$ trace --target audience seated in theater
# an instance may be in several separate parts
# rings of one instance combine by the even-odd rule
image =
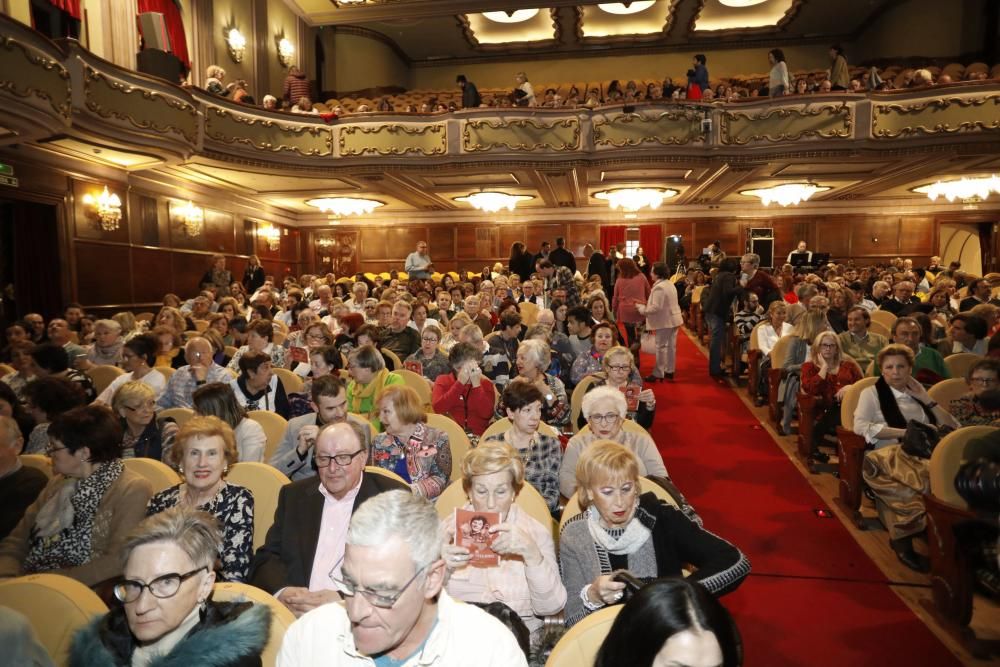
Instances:
[[[361,344],[361,346],[352,350],[348,356],[348,370],[351,378],[347,386],[348,411],[366,417],[379,432],[383,429],[378,417],[377,397],[385,387],[404,383],[403,379],[397,374],[389,371],[386,367],[384,358],[372,344]]]
[[[883,335],[869,331],[871,320],[870,312],[862,306],[854,306],[847,311],[847,330],[840,334],[839,339],[843,353],[855,360],[864,372],[874,360],[879,351],[889,343]]]
[[[971,281],[968,285],[968,296],[960,301],[959,311],[963,312],[971,310],[974,306],[985,303],[998,303],[991,297],[992,289],[989,282],[982,278],[978,278]]]
[[[511,300],[507,302],[513,310],[509,312],[501,312],[496,335],[490,338],[484,359],[484,364],[487,369],[487,375],[500,391],[516,373],[516,356],[522,331],[521,316],[516,310],[517,306]]]
[[[244,487],[228,483],[224,478],[230,467],[240,460],[232,429],[220,419],[210,416],[198,416],[187,421],[177,434],[175,447],[170,450],[168,461],[182,476],[184,481],[156,494],[150,500],[145,513],[151,515],[176,507],[207,512],[216,518],[222,528],[222,545],[219,555],[222,569],[219,576],[226,581],[244,581],[247,577],[252,556],[254,521],[254,499],[252,493]]]
[[[907,346],[915,356],[911,365],[912,374],[914,378],[926,387],[931,386],[939,381],[951,377],[940,353],[934,347],[923,344],[924,330],[915,318],[903,316],[897,319],[893,324],[892,331],[893,343]],[[880,363],[876,363],[873,369],[873,373],[876,377],[881,375]]]
[[[164,409],[180,407],[189,408],[193,407],[193,394],[196,388],[205,384],[217,382],[228,383],[232,380],[226,369],[213,362],[211,344],[203,338],[195,337],[190,340],[185,347],[184,357],[187,364],[179,368],[172,374],[162,395],[158,400],[159,407]]]
[[[25,407],[23,400],[16,395],[9,385],[0,382],[0,416],[9,417],[13,419],[18,425],[21,434],[24,439],[22,446],[27,442],[27,438],[31,433],[35,426],[35,420]]]
[[[365,428],[350,422],[337,422],[324,425],[316,438],[311,459],[320,480],[310,477],[282,486],[273,523],[262,546],[257,550],[252,563],[249,583],[270,592],[298,616],[328,602],[340,599],[330,575],[339,575],[350,517],[367,500],[387,490],[401,489],[410,494],[409,487],[385,475],[363,472],[368,456]]]
[[[778,391],[779,400],[783,402],[783,413],[779,434],[791,434],[791,425],[797,405],[797,397],[801,384],[802,365],[807,361],[810,351],[819,334],[825,331],[832,332],[826,319],[826,312],[824,307],[825,297],[814,297],[810,302],[809,310],[802,316],[791,332],[790,341],[785,353],[783,368],[787,373]]]
[[[985,355],[988,349],[987,326],[985,321],[969,313],[959,313],[951,317],[947,331],[947,337],[938,342],[936,346],[942,357],[947,357],[953,354],[966,353]]]
[[[832,331],[823,331],[816,336],[811,347],[809,358],[801,367],[801,388],[802,392],[816,399],[816,411],[814,415],[813,438],[811,445],[811,458],[824,463],[830,458],[819,450],[819,442],[827,435],[833,435],[837,426],[841,426],[840,419],[840,405],[848,387],[862,378],[862,372],[857,363],[843,354],[838,336]]]
[[[95,401],[108,405],[119,388],[128,382],[139,381],[149,386],[157,399],[162,394],[166,386],[166,380],[163,375],[152,367],[156,359],[156,349],[157,343],[155,337],[150,334],[141,334],[130,339],[123,344],[121,352],[122,360],[121,367],[128,372],[117,377],[101,392]]]
[[[77,360],[86,357],[87,352],[85,348],[70,341],[72,332],[65,320],[56,318],[50,321],[47,327],[48,344],[54,345],[63,349],[67,356],[67,366],[71,367],[75,366]]]
[[[216,417],[226,424],[232,431],[235,439],[239,461],[262,462],[266,445],[266,436],[262,426],[246,416],[247,410],[238,403],[231,385],[222,383],[211,383],[200,387],[193,393],[193,409],[197,415]]]
[[[73,408],[86,404],[86,398],[78,384],[64,378],[56,377],[42,377],[28,384],[24,392],[24,407],[36,424],[30,434],[23,453],[28,454],[44,454],[49,446],[48,430],[51,423],[60,415]]]
[[[178,369],[187,364],[182,343],[181,333],[170,326],[159,325],[152,329],[151,334],[157,342],[156,355],[154,366]]]
[[[593,342],[591,348],[576,359],[571,370],[571,380],[574,385],[578,384],[585,376],[601,371],[604,354],[615,344],[614,326],[606,322],[602,322],[592,327],[592,334]],[[574,318],[574,310],[569,313],[569,318]],[[575,335],[579,336],[579,329]]]
[[[121,459],[121,429],[111,410],[103,406],[82,406],[57,415],[48,430],[49,444],[45,452],[51,457],[54,475],[14,529],[0,544],[0,578],[46,572],[65,575],[92,587],[122,573],[118,552],[125,535],[142,519],[145,506],[152,493],[150,484],[138,474],[125,468]]]
[[[228,368],[235,371],[240,371],[240,358],[249,352],[262,353],[268,356],[273,367],[280,368],[286,368],[286,351],[284,347],[273,343],[274,328],[270,319],[258,319],[250,322],[247,326],[247,344],[239,348],[228,364]]]
[[[124,579],[115,585],[114,594],[122,604],[95,620],[75,636],[70,651],[70,665],[197,664],[202,667],[260,666],[262,652],[269,639],[270,611],[266,605],[243,601],[218,602],[211,600],[216,556],[225,549],[222,533],[211,515],[179,507],[148,517],[130,533],[121,549]]]
[[[588,423],[588,429],[582,430],[571,438],[564,453],[560,473],[560,493],[569,499],[577,489],[576,473],[577,463],[583,453],[599,441],[609,440],[624,446],[635,455],[640,476],[670,477],[655,443],[649,433],[641,429],[628,429],[624,427],[627,411],[626,398],[620,390],[606,386],[597,388],[585,395],[582,402],[582,411]]]
[[[14,370],[0,378],[4,385],[9,387],[19,399],[23,401],[24,390],[28,383],[35,379],[34,366],[32,354],[35,348],[35,343],[26,340],[12,345],[10,351],[10,364]]]
[[[992,358],[985,358],[973,364],[969,369],[965,378],[969,390],[967,394],[951,401],[947,411],[963,426],[984,425],[995,425],[1000,416],[1000,411],[993,402],[989,401],[987,393],[996,394],[1000,380],[1000,361]]]
[[[211,94],[224,97],[228,94],[223,83],[227,74],[224,69],[216,65],[210,65],[206,71],[206,78],[205,89]]]
[[[237,403],[248,411],[263,410],[274,412],[286,419],[290,418],[290,406],[283,384],[274,373],[272,367],[272,358],[265,353],[251,351],[242,355],[239,362],[240,374],[236,379],[230,379],[228,383],[235,395]]]
[[[562,458],[562,449],[558,437],[540,432],[539,427],[542,422],[542,407],[545,401],[544,395],[538,386],[526,380],[516,378],[509,383],[503,393],[501,404],[510,423],[509,429],[486,438],[485,443],[505,443],[513,447],[524,466],[523,478],[544,497],[553,515],[559,512],[559,474]]]
[[[441,328],[436,322],[429,320],[423,327],[421,331],[421,347],[405,359],[407,367],[416,370],[419,366],[419,373],[430,382],[433,383],[439,375],[446,374],[450,372],[447,356],[438,348],[442,337]]]
[[[602,361],[602,370],[590,375],[593,380],[587,389],[588,393],[592,388],[607,386],[617,389],[626,397],[627,409],[625,418],[638,424],[647,430],[651,428],[655,415],[656,399],[652,389],[643,387],[643,380],[636,366],[632,352],[628,348],[619,345],[611,348],[606,352]],[[587,422],[581,414],[578,426],[582,427]]]
[[[551,368],[552,358],[550,347],[542,340],[532,338],[521,343],[517,349],[515,362],[518,372],[515,378],[529,383],[537,387],[542,394],[541,420],[548,424],[557,428],[568,424],[570,417],[570,402],[565,386],[560,378],[546,371]],[[502,399],[495,412],[498,417],[506,416],[507,408]]]
[[[694,566],[689,579],[700,584],[712,595],[721,595],[735,590],[750,572],[750,563],[742,552],[730,543],[703,529],[675,507],[660,500],[652,493],[640,493],[641,464],[632,451],[618,443],[601,440],[594,443],[575,463],[574,480],[582,513],[569,519],[561,530],[559,544],[560,569],[567,592],[566,625],[573,625],[589,613],[622,600],[626,584],[615,579],[614,571],[624,570],[641,581],[648,582],[662,577],[681,576],[682,568]]]
[[[39,469],[23,465],[18,457],[25,443],[18,423],[10,416],[0,414],[0,540],[6,538],[20,521],[26,510],[37,498],[48,482],[48,477]]]
[[[441,522],[441,529],[446,537],[442,553],[448,572],[446,589],[452,597],[477,604],[503,602],[517,613],[530,631],[536,643],[543,630],[543,617],[558,614],[565,606],[567,594],[561,580],[550,526],[543,525],[515,503],[526,481],[525,465],[522,457],[511,445],[501,442],[489,442],[469,451],[462,462],[462,486],[468,500],[463,509],[479,512],[495,512],[500,514],[500,522],[489,527],[496,536],[489,548],[500,556],[499,566],[485,568],[472,566],[470,548],[455,545],[457,528],[455,511]]]
[[[977,305],[968,311],[964,311],[971,315],[980,318],[986,322],[989,337],[996,334],[1000,327],[1000,307],[991,302]]]
[[[409,326],[410,319],[412,312],[412,306],[403,299],[391,306],[391,322],[382,332],[381,349],[386,349],[396,354],[401,359],[405,359],[415,352],[420,348],[420,332],[413,327]]]
[[[459,343],[452,348],[448,358],[451,372],[437,376],[432,389],[432,404],[435,412],[450,417],[469,434],[476,436],[482,435],[494,414],[495,390],[492,384],[481,372],[482,354],[476,346],[468,343]]]
[[[121,334],[121,326],[118,322],[108,319],[103,319],[95,321],[94,328],[94,343],[88,346],[85,359],[81,366],[85,368],[94,365],[101,365],[120,366],[122,361],[122,349],[124,341]]]
[[[78,385],[85,395],[87,402],[95,400],[97,396],[93,383],[89,376],[69,366],[69,359],[66,349],[50,342],[36,346],[32,353],[33,365],[36,377],[58,377],[69,380]]]
[[[385,387],[377,398],[378,415],[385,431],[373,439],[369,452],[369,464],[392,471],[409,483],[413,493],[433,499],[437,497],[447,485],[451,476],[453,462],[447,433],[427,425],[427,416],[415,390],[404,385]]]
[[[163,306],[157,316],[154,323],[158,326],[166,326],[170,327],[179,335],[188,330],[195,330],[195,326],[192,320],[184,315],[181,311],[179,306],[175,307],[171,306]]]
[[[174,419],[158,419],[156,413],[156,396],[154,390],[148,385],[139,381],[132,381],[120,386],[112,398],[111,407],[120,420],[122,431],[122,459],[135,457],[165,460],[173,444],[178,428]]]

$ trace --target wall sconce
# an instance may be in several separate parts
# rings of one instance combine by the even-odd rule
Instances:
[[[292,63],[295,53],[295,47],[286,37],[279,37],[277,40],[277,51],[279,61],[283,67],[289,67]]]
[[[121,199],[115,193],[109,193],[107,186],[104,186],[103,191],[96,197],[89,193],[84,195],[82,200],[85,205],[93,208],[99,220],[101,229],[110,232],[118,229],[121,218]]]
[[[186,203],[176,208],[176,213],[178,217],[183,224],[185,234],[190,237],[197,237],[201,235],[204,227],[204,212],[202,208],[195,206],[190,200]]]
[[[227,49],[232,60],[236,63],[241,63],[244,57],[246,45],[246,39],[235,26],[224,30],[225,41],[227,45]]]
[[[269,250],[275,252],[280,249],[281,237],[280,231],[272,225],[260,229],[260,236],[266,240]]]

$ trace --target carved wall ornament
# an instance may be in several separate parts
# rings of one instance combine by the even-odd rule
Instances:
[[[564,151],[575,150],[580,147],[581,131],[579,119],[574,117],[562,119],[547,123],[532,119],[492,120],[468,120],[463,125],[463,150],[467,152],[483,152],[498,148],[504,148],[515,151],[533,151],[539,149],[546,149],[559,152]]]
[[[760,112],[748,111],[723,111],[721,115],[721,142],[726,145],[745,145],[753,142],[766,141],[774,143],[784,141],[797,141],[804,138],[838,139],[852,137],[854,120],[852,107],[845,102],[840,104],[807,104],[801,107],[781,107],[769,108]]]
[[[206,107],[205,133],[207,137],[228,144],[243,144],[256,149],[275,153],[286,152],[294,152],[304,156],[326,156],[333,154],[333,129],[324,126],[310,125],[290,126],[266,118],[240,115],[220,107]]]
[[[22,98],[36,97],[47,101],[56,112],[66,119],[71,118],[71,78],[68,69],[57,61],[35,54],[28,47],[17,40],[5,35],[0,35],[0,69],[3,73],[0,77],[0,89]],[[26,62],[30,67],[23,67]]]
[[[84,95],[87,109],[104,118],[113,118],[127,122],[139,129],[161,132],[174,132],[193,144],[197,138],[197,110],[191,103],[157,92],[116,80],[86,65],[84,81]],[[114,94],[121,95],[122,105],[115,104]]]
[[[993,93],[978,97],[962,97],[954,96],[911,103],[873,104],[872,117],[872,135],[877,138],[899,138],[919,134],[926,135],[994,130],[1000,128],[1000,94]]]
[[[594,133],[594,141],[597,146],[606,146],[620,148],[648,143],[656,143],[662,145],[683,145],[694,142],[703,142],[705,138],[701,128],[702,113],[694,109],[678,109],[657,114],[627,113],[595,117],[593,121]]]
[[[426,156],[446,154],[447,150],[447,138],[446,125],[442,123],[415,125],[398,124],[372,125],[371,126],[353,125],[344,126],[339,129],[339,147],[341,156],[356,156],[376,154],[383,156],[393,155],[398,156],[412,153]]]

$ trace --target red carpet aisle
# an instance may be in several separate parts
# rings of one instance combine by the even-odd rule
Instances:
[[[961,664],[891,590],[886,579],[837,519],[817,519],[812,510],[825,504],[732,390],[709,380],[706,358],[683,333],[679,338],[677,382],[653,384],[658,398],[657,418],[652,431],[670,475],[703,517],[706,527],[740,547],[750,558],[754,571],[738,591],[723,599],[738,621],[745,642],[748,667],[876,665],[883,667],[945,666]],[[647,375],[653,359],[644,355],[643,369]]]

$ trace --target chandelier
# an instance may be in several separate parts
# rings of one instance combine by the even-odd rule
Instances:
[[[371,213],[377,208],[385,205],[384,202],[372,199],[349,197],[327,197],[307,200],[306,204],[318,208],[324,213],[328,213],[336,217],[367,215]]]
[[[328,250],[332,248],[335,243],[333,239],[329,237],[320,237],[316,242],[317,247],[323,250]]]
[[[281,234],[280,230],[272,225],[268,225],[259,231],[259,235],[264,238],[268,245],[268,248],[273,252],[280,250]]]
[[[187,203],[180,206],[176,209],[176,213],[183,224],[185,234],[190,237],[196,237],[200,235],[203,229],[204,223],[204,212],[202,208],[196,206],[189,200]]]
[[[121,199],[115,193],[109,193],[107,186],[104,186],[103,191],[96,197],[90,194],[85,194],[82,200],[85,205],[93,207],[99,220],[101,229],[105,231],[114,231],[118,229],[121,218]]]
[[[983,200],[987,199],[991,192],[1000,193],[1000,177],[993,175],[989,177],[962,178],[957,180],[945,181],[940,181],[913,189],[914,192],[925,194],[934,202],[941,195],[950,203],[957,199],[964,201],[976,199]]]
[[[493,191],[482,191],[459,197],[455,197],[454,200],[468,203],[475,208],[481,211],[489,213],[495,213],[505,208],[509,211],[513,211],[519,202],[533,199],[533,197],[528,195],[511,195],[506,193]]]
[[[636,0],[632,2],[603,3],[597,5],[601,10],[607,13],[618,15],[626,15],[638,13],[643,11],[655,4],[655,0]]]
[[[790,183],[764,188],[740,191],[741,195],[758,197],[765,206],[776,203],[784,207],[795,205],[807,200],[816,193],[830,190],[830,186],[820,186],[810,183]]]
[[[642,208],[656,209],[662,204],[664,200],[678,195],[678,190],[663,188],[621,188],[597,192],[592,196],[607,201],[612,209],[616,210],[620,208],[625,211],[633,213]]]

